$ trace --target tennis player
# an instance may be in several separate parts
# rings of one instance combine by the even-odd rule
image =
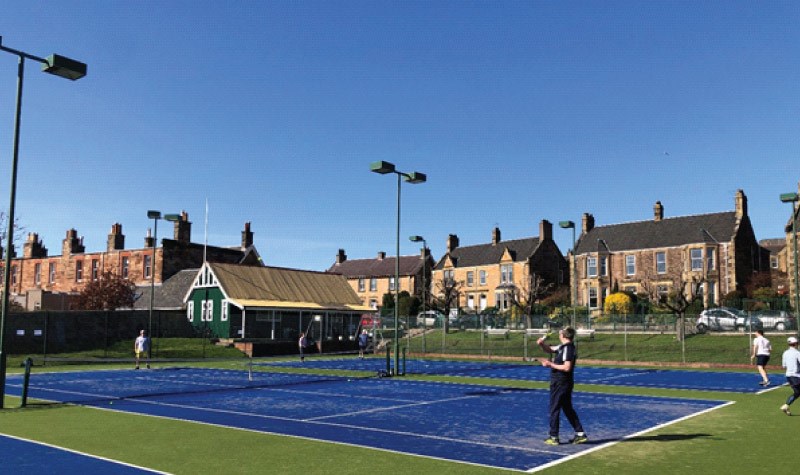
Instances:
[[[368,343],[369,336],[366,329],[364,329],[358,338],[359,354],[359,358],[363,360]]]
[[[544,352],[555,355],[552,361],[544,358],[541,362],[542,366],[551,368],[549,423],[549,436],[544,442],[548,445],[560,445],[559,434],[560,414],[562,410],[575,431],[575,435],[569,443],[577,444],[586,443],[588,439],[572,403],[572,396],[574,385],[574,370],[577,359],[576,349],[574,343],[575,330],[570,327],[566,327],[559,331],[559,337],[561,344],[552,348],[546,341],[546,336],[539,338],[537,343]]]
[[[304,362],[304,352],[305,350],[308,346],[308,339],[305,333],[301,332],[299,337],[298,344],[299,351],[300,355],[300,360]]]
[[[800,351],[798,351],[798,339],[793,336],[787,339],[789,347],[783,354],[782,359],[782,365],[786,371],[786,378],[794,393],[789,396],[785,404],[782,405],[780,409],[787,415],[791,415],[789,407],[796,399],[800,398]]]
[[[143,356],[146,361],[146,368],[150,370],[149,355],[149,351],[150,341],[146,334],[145,330],[141,329],[139,336],[135,340],[134,344],[135,362],[135,368],[136,370],[140,369],[140,360]]]
[[[770,357],[772,348],[769,340],[764,337],[763,330],[759,329],[756,332],[756,338],[754,338],[751,356],[751,360],[755,360],[758,371],[762,378],[762,381],[758,384],[765,387],[769,386],[770,382],[765,369]]]

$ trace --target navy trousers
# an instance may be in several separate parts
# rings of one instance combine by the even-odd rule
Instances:
[[[574,381],[563,381],[551,380],[550,389],[550,429],[549,436],[557,438],[559,434],[560,418],[560,412],[563,411],[565,416],[576,432],[584,432],[583,428],[576,412],[573,407],[572,400]]]

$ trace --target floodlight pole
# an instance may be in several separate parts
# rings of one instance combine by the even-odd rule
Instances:
[[[577,270],[576,266],[577,262],[575,247],[576,243],[575,230],[576,227],[574,221],[561,221],[559,224],[561,228],[567,229],[572,228],[572,267],[571,283],[572,303],[572,329],[576,328],[576,316],[577,294]]]
[[[424,355],[426,352],[426,320],[426,316],[425,312],[426,308],[426,293],[427,289],[426,284],[426,274],[427,252],[427,244],[425,239],[421,236],[416,235],[409,237],[410,241],[415,242],[422,242],[423,246],[422,289],[422,304],[423,326],[423,340],[422,351]]]
[[[372,172],[380,174],[388,174],[393,173],[397,175],[397,205],[396,228],[396,246],[395,279],[394,324],[394,336],[393,340],[394,348],[394,376],[399,375],[399,288],[400,233],[401,177],[411,184],[424,183],[427,178],[425,174],[418,172],[407,173],[397,170],[394,164],[384,161],[372,162],[370,168]]]
[[[800,278],[800,273],[798,273],[798,254],[797,233],[797,229],[796,225],[797,221],[797,209],[796,204],[800,199],[800,195],[797,193],[787,193],[779,195],[782,202],[790,203],[792,207],[792,212],[791,217],[792,223],[793,247],[794,275],[794,314],[800,318],[800,284],[798,281]],[[798,325],[798,335],[800,335],[800,325]]]
[[[24,72],[24,62],[26,58],[45,64],[42,71],[73,80],[84,77],[87,69],[85,64],[57,55],[52,55],[47,58],[42,58],[17,50],[2,45],[2,36],[0,36],[0,50],[18,56],[18,75],[16,95],[15,122],[14,127],[11,178],[7,236],[4,260],[2,301],[0,317],[0,409],[4,408],[5,387],[7,363],[7,353],[5,347],[5,321],[9,312],[11,256],[13,247],[17,174],[21,121],[22,99]]]

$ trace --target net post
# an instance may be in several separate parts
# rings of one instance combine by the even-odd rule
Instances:
[[[387,376],[392,374],[391,361],[390,359],[391,351],[390,345],[386,345],[386,372]]]
[[[33,363],[32,357],[27,357],[25,361],[24,379],[23,384],[21,399],[21,407],[26,407],[27,403],[27,399],[29,384],[31,370]]]

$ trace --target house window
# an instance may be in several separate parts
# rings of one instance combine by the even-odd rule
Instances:
[[[602,277],[607,275],[607,257],[602,255],[599,259],[600,268],[599,273]]]
[[[54,284],[56,280],[56,269],[57,264],[53,262],[52,262],[50,263],[49,264],[49,282],[50,284]]]
[[[693,271],[702,271],[703,268],[702,249],[690,249],[691,269]]]
[[[466,275],[467,286],[471,288],[474,284],[474,271],[468,271]]]
[[[226,300],[222,300],[221,303],[221,321],[228,321],[228,301]]]
[[[715,268],[715,253],[713,248],[706,248],[706,269],[709,271],[713,271]]]
[[[626,256],[625,255],[626,267],[626,275],[630,276],[635,275],[636,272],[635,257],[636,256],[630,255]]]
[[[656,252],[656,272],[659,274],[666,274],[666,252]]]
[[[597,288],[595,287],[590,287],[589,290],[588,303],[589,301],[589,308],[598,308],[598,295]]]
[[[479,285],[484,286],[486,285],[486,271],[484,270],[480,270],[479,273]]]
[[[452,270],[446,270],[443,272],[444,280],[444,281],[448,282],[449,281],[454,281],[454,271]]]
[[[776,269],[778,269],[779,265],[779,261],[777,257],[778,256],[771,256],[770,258],[770,262],[771,268]]]
[[[80,261],[76,261],[75,268],[75,281],[77,282],[81,282],[83,277],[83,268],[82,261],[78,260]]]
[[[36,263],[34,269],[34,284],[38,286],[41,282],[41,265],[40,263]]]
[[[480,310],[484,310],[487,306],[487,298],[485,294],[480,294],[479,299],[479,306]]]
[[[374,291],[373,292],[377,290],[377,280],[375,277],[371,277],[373,278],[370,278],[370,286],[369,284],[370,291]]]
[[[587,276],[590,277],[597,277],[597,258],[595,257],[588,257],[587,260]]]
[[[143,260],[143,264],[144,268],[143,269],[144,279],[150,279],[152,275],[152,255],[145,255]],[[201,286],[203,283],[201,280]],[[201,279],[202,281],[202,274]]]
[[[666,285],[657,285],[656,288],[656,293],[659,301],[664,301],[667,299],[669,291],[669,287]]]
[[[91,262],[91,280],[93,281],[97,281],[99,277],[99,260],[95,259],[94,258]]]
[[[358,281],[358,291],[360,292],[364,292],[365,290],[365,283],[364,278],[359,278]]]
[[[122,269],[121,274],[123,279],[127,279],[128,278],[129,270],[129,259],[126,255],[126,257],[122,257],[122,265],[121,263]]]
[[[395,278],[396,277],[393,276],[389,277],[389,290],[395,290]]]
[[[623,289],[626,293],[635,294],[637,289],[635,286],[627,286]]]
[[[470,309],[474,309],[475,307],[474,295],[473,294],[469,294],[467,297],[467,307]]]
[[[509,295],[505,292],[496,292],[496,306],[498,310],[503,311],[507,310],[509,307]]]
[[[509,264],[501,265],[501,283],[506,284],[513,283],[513,265]]]
[[[369,303],[369,307],[373,309],[377,309],[377,300],[373,298],[374,299],[370,299]]]

